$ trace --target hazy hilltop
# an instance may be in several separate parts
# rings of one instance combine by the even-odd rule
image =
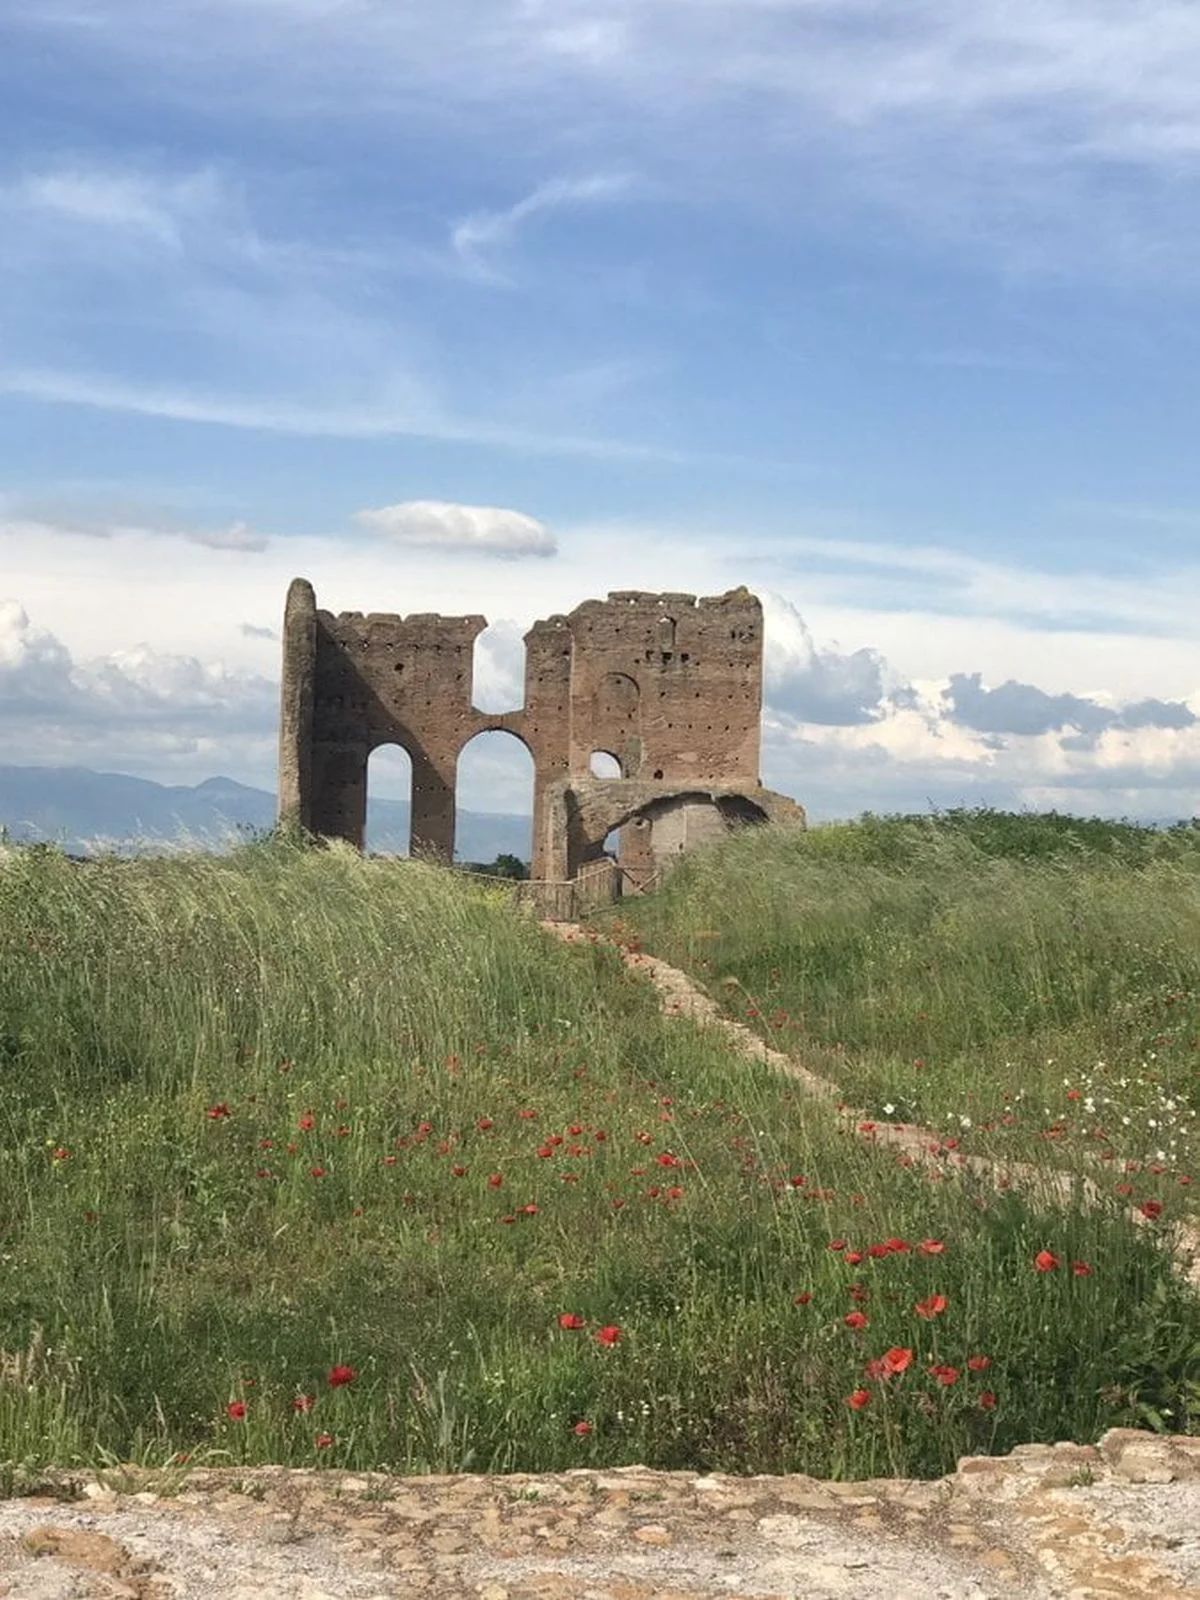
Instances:
[[[163,785],[147,779],[77,767],[0,766],[0,824],[16,842],[51,841],[76,854],[104,844],[128,850],[182,838],[201,846],[220,846],[241,834],[268,829],[276,819],[276,795],[219,775],[193,786]],[[531,822],[523,816],[459,811],[458,821],[459,852],[463,859],[488,861],[503,853],[528,858]],[[410,809],[407,801],[372,799],[368,823],[368,847],[383,853],[407,853]]]

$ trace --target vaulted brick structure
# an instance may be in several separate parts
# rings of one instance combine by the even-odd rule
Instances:
[[[399,744],[412,761],[412,849],[448,860],[454,855],[456,768],[462,748],[481,731],[506,730],[531,751],[535,773],[532,874],[543,879],[572,879],[583,865],[603,857],[606,838],[620,829],[620,859],[633,881],[677,853],[739,822],[770,820],[804,826],[804,812],[795,802],[761,787],[759,774],[762,662],[762,606],[744,587],[716,597],[619,591],[534,624],[526,636],[524,707],[497,715],[476,710],[472,702],[473,647],[485,618],[318,611],[312,585],[299,578],[290,585],[284,622],[280,770],[280,814],[316,834],[364,843],[367,759],[379,745]],[[592,759],[599,752],[616,761],[621,777],[594,777]]]

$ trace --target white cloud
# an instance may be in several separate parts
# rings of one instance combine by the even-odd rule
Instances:
[[[213,393],[66,371],[0,368],[0,392],[42,401],[159,418],[286,435],[355,439],[400,437],[469,442],[520,452],[638,461],[682,462],[689,459],[684,453],[610,438],[515,428],[483,419],[455,418],[416,402],[398,405],[385,391],[341,405],[279,397]]]
[[[0,745],[7,763],[34,765],[97,765],[167,778],[176,775],[203,778],[232,765],[262,769],[274,747],[278,699],[277,685],[258,674],[231,670],[220,662],[154,650],[144,645],[115,650],[106,655],[77,660],[54,634],[32,622],[16,600],[0,600]]]
[[[532,621],[570,608],[619,579],[622,587],[717,594],[748,574],[734,544],[696,538],[688,531],[605,524],[572,527],[557,561],[502,562],[461,552],[452,561],[382,538],[279,537],[252,560],[177,543],[164,562],[161,538],[124,534],[118,560],[109,542],[47,527],[36,542],[0,522],[0,571],[50,633],[8,620],[0,657],[21,670],[0,682],[0,739],[11,761],[71,761],[192,782],[218,772],[269,787],[275,768],[274,654],[262,637],[244,632],[240,618],[261,631],[281,614],[287,582],[298,573],[310,578],[325,609],[480,613],[494,620],[475,651],[476,703],[484,710],[510,710],[522,701],[522,634]],[[766,610],[767,707],[764,726],[763,778],[809,805],[816,817],[964,802],[1016,806],[1041,804],[1161,817],[1189,815],[1200,792],[1200,724],[1184,725],[1200,708],[1195,638],[1124,632],[1062,635],[1036,625],[934,612],[854,610],[841,575],[832,598],[824,576],[791,577],[772,567]],[[945,694],[955,673],[1002,685],[1017,669],[1020,707],[1059,710],[1058,696],[1105,714],[1082,740],[1068,722],[1039,732],[982,729],[959,722]],[[462,795],[467,807],[485,810],[499,803],[486,788]],[[134,637],[145,638],[147,654],[128,649]]]
[[[765,618],[765,692],[772,707],[804,723],[847,724],[871,721],[881,712],[886,664],[878,652],[867,647],[845,654],[835,647],[817,647],[809,627],[796,607],[782,596],[767,593],[762,596]]]
[[[193,526],[157,512],[131,507],[118,507],[75,510],[63,504],[13,501],[7,504],[0,496],[0,531],[35,542],[57,533],[72,532],[92,539],[111,540],[145,537],[154,539],[177,540],[213,550],[241,554],[257,554],[269,549],[270,539],[239,519],[224,527]]]
[[[515,510],[432,501],[412,501],[354,513],[354,520],[361,526],[400,545],[418,549],[489,554],[511,558],[555,555],[557,547],[555,538],[541,522]]]
[[[253,73],[256,105],[300,116],[393,125],[449,107],[470,133],[502,129],[528,165],[547,148],[590,151],[599,159],[666,170],[694,194],[721,188],[737,203],[777,206],[781,182],[807,181],[815,204],[841,205],[848,195],[899,212],[928,247],[950,234],[997,266],[1053,266],[1066,256],[1077,271],[1136,268],[1190,274],[1195,260],[1188,195],[1178,187],[1200,173],[1200,14],[1189,0],[915,0],[901,10],[887,0],[688,0],[444,0],[435,8],[362,0],[351,9],[301,0],[225,0],[165,9],[146,0],[97,0],[86,8],[40,6],[23,27],[85,31],[88,49],[113,55],[133,80],[149,66],[173,100],[226,114],[241,106],[241,87]],[[1134,167],[1146,181],[1123,184],[1121,167]]]
[[[453,249],[460,262],[476,277],[498,283],[508,281],[489,258],[490,254],[512,244],[519,230],[537,216],[560,209],[609,201],[628,193],[631,177],[623,174],[594,174],[582,178],[549,180],[506,209],[476,212],[458,222],[452,230],[451,241]]]
[[[94,236],[96,229],[126,231],[174,251],[182,249],[185,229],[215,226],[227,206],[218,177],[208,169],[167,178],[133,171],[61,167],[31,173],[0,192],[0,206],[46,212],[66,222],[81,226]]]

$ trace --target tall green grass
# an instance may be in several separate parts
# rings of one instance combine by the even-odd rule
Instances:
[[[923,1123],[971,1148],[1090,1168],[1101,1162],[1133,1200],[1156,1197],[1174,1209],[1193,1209],[1200,1198],[1200,829],[1160,832],[1131,825],[983,811],[928,819],[874,818],[797,834],[753,829],[685,862],[661,895],[629,905],[623,914],[654,950],[703,977],[737,1015],[825,1069],[870,1116]]]
[[[150,1459],[325,1462],[402,1470],[543,1470],[598,1463],[830,1473],[939,1473],[966,1450],[1006,1449],[1026,1438],[1088,1437],[1118,1421],[1185,1427],[1196,1402],[1196,1318],[1155,1231],[1130,1228],[1117,1205],[1056,1211],[975,1188],[953,1170],[915,1171],[845,1133],[831,1113],[728,1052],[721,1039],[660,1018],[653,995],[606,950],[562,948],[495,892],[430,867],[270,845],[227,857],[74,865],[49,850],[16,851],[0,870],[0,1463]],[[910,1370],[889,1380],[866,1369],[890,1347],[914,1351]],[[914,1308],[940,1294],[946,1307],[926,1320]]]

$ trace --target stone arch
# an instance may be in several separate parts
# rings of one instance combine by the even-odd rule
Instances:
[[[413,776],[414,766],[411,752],[401,739],[391,739],[376,744],[364,762],[364,848],[371,854],[408,856],[411,852]]]
[[[507,816],[519,815],[526,819],[525,837],[519,848],[493,848],[490,842],[481,841],[474,832],[465,835],[461,818],[457,818],[454,859],[463,862],[490,862],[499,854],[516,854],[528,865],[532,855],[533,827],[536,787],[536,759],[528,741],[519,731],[503,723],[481,726],[462,742],[457,754],[455,769],[456,806],[478,814],[493,809],[485,802],[490,791],[506,796],[519,787],[520,798],[505,799],[497,809]]]
[[[636,722],[640,707],[641,690],[637,681],[631,674],[618,671],[610,671],[601,678],[596,687],[594,698],[594,708],[598,721],[606,726],[611,722],[618,725],[622,722],[632,724]]]
[[[734,827],[772,820],[771,802],[746,793],[699,787],[647,793],[648,785],[613,785],[611,790],[600,781],[574,787],[573,821],[569,854],[571,873],[587,862],[601,857],[615,833],[622,837],[621,862],[636,889],[638,878],[650,879],[668,860],[700,844],[714,840]]]
[[[625,774],[620,758],[610,751],[601,749],[592,750],[589,760],[589,769],[591,776],[602,781],[610,781],[622,779]]]

